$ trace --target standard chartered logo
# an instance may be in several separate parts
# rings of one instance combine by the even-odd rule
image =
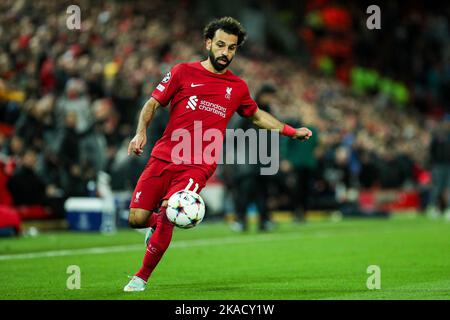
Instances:
[[[187,102],[186,108],[189,109],[189,108],[193,110],[195,110],[197,105],[198,99],[196,95],[189,97],[188,104]]]
[[[200,110],[202,110],[213,113],[220,116],[224,118],[226,118],[226,108],[217,104],[203,100],[200,102],[199,109]]]
[[[217,104],[204,100],[199,101],[198,97],[195,95],[189,97],[186,107],[186,109],[196,110],[197,109],[205,111],[213,113],[220,116],[224,118],[226,118],[226,108]]]

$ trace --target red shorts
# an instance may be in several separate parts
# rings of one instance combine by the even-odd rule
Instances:
[[[193,183],[189,189],[193,191],[198,183],[197,194],[203,189],[210,176],[203,170],[198,167],[183,165],[179,165],[156,158],[151,157],[140,177],[134,190],[130,204],[130,208],[138,208],[152,211],[158,209],[162,201],[169,198],[173,194],[186,188],[192,177]]]

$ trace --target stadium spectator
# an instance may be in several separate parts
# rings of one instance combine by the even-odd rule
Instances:
[[[376,164],[376,160],[374,155],[367,150],[362,150],[360,154],[361,167],[359,173],[358,180],[359,184],[362,189],[371,189],[379,184],[379,175],[378,168]]]
[[[251,154],[256,155],[270,155],[272,151],[270,147],[272,142],[271,141],[270,132],[267,132],[267,139],[265,145],[261,145],[260,129],[244,118],[239,118],[235,126],[236,129],[251,130],[256,133],[256,138],[251,146],[246,140],[236,147],[236,153],[237,157],[236,162],[229,171],[232,181],[228,184],[233,200],[237,218],[237,221],[232,225],[232,229],[236,231],[248,231],[247,214],[248,207],[251,203],[255,203],[259,216],[258,227],[259,231],[266,231],[270,230],[274,227],[270,215],[268,204],[269,192],[274,181],[273,175],[262,175],[261,170],[262,166],[260,162],[254,164],[250,162]],[[273,102],[276,91],[275,87],[269,84],[265,84],[258,90],[255,100],[261,110],[271,113],[271,105]]]
[[[61,97],[57,100],[55,113],[57,124],[63,124],[67,114],[70,112],[76,113],[76,131],[79,133],[83,133],[90,127],[93,122],[93,118],[88,97],[85,95],[86,89],[84,81],[79,79],[70,79],[66,84],[64,96]]]
[[[13,175],[9,180],[7,184],[13,199],[14,205],[18,206],[21,205],[44,205],[46,201],[46,193],[45,195],[46,186],[36,173],[36,169],[38,153],[33,148],[28,148],[24,153],[21,159],[21,163],[16,169]]]
[[[83,196],[87,194],[86,185],[87,181],[84,177],[84,169],[81,165],[81,143],[82,135],[77,132],[77,120],[78,122],[77,113],[70,111],[65,116],[65,126],[63,130],[60,146],[57,152],[60,165],[60,169],[59,171],[61,182],[61,186],[67,196]]]
[[[288,122],[298,126],[308,126],[313,133],[313,137],[308,141],[303,144],[297,144],[282,140],[280,148],[281,168],[283,172],[283,176],[282,180],[288,180],[292,179],[293,185],[289,190],[289,195],[292,200],[292,206],[294,210],[295,221],[305,221],[305,213],[310,209],[311,195],[313,191],[313,180],[315,172],[317,168],[317,161],[315,152],[318,142],[318,134],[316,128],[304,119],[301,123],[298,119],[289,119]]]
[[[427,212],[430,215],[434,217],[438,215],[442,206],[446,216],[450,217],[450,117],[447,116],[446,121],[435,131],[430,147],[430,161],[432,176],[432,184]],[[442,197],[443,201],[443,205],[440,205],[439,201]]]

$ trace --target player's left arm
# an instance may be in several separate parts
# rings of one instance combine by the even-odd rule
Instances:
[[[257,109],[257,111],[249,118],[255,125],[261,128],[269,130],[279,130],[280,134],[304,141],[309,139],[312,135],[312,131],[305,127],[298,128],[294,128],[282,122],[269,113],[261,109]]]

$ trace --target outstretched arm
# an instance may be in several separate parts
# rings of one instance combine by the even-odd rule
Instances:
[[[154,115],[156,110],[160,105],[158,101],[152,97],[144,104],[144,105],[141,111],[139,118],[136,134],[129,144],[128,149],[128,156],[132,152],[139,156],[142,154],[145,145],[147,141],[146,131]]]
[[[295,139],[303,140],[307,140],[311,137],[312,133],[309,129],[304,127],[295,129],[288,125],[280,121],[269,113],[263,110],[258,109],[254,115],[250,118],[255,125],[261,128],[269,130],[278,130],[282,134],[291,137]]]

